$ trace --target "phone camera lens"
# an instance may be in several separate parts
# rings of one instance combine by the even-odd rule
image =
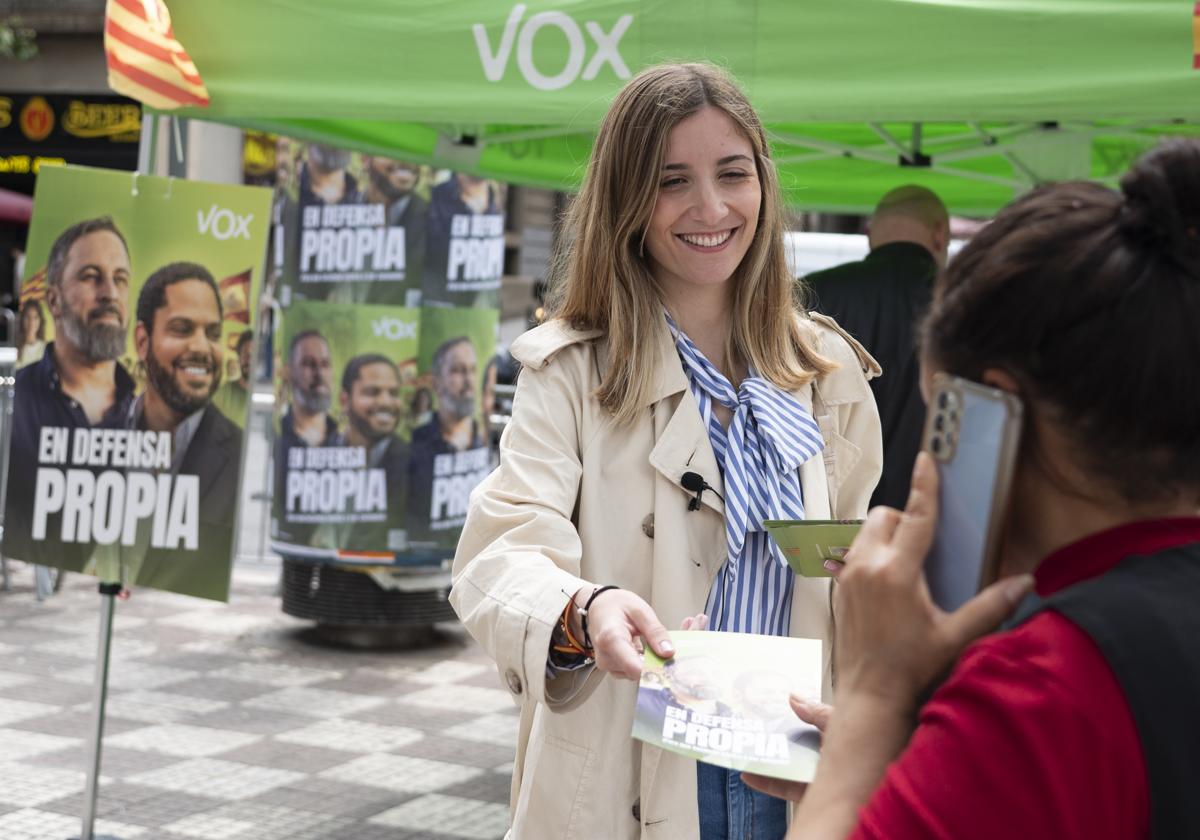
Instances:
[[[945,417],[940,413],[936,415],[935,414],[933,426],[936,432],[945,432]]]
[[[930,441],[930,447],[931,451],[935,456],[941,454],[943,447],[943,439],[939,436],[933,436]]]
[[[949,405],[949,394],[944,391],[938,394],[936,402],[939,409],[946,409]]]

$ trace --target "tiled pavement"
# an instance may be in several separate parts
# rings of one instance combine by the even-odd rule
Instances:
[[[228,606],[146,589],[117,604],[97,832],[129,840],[439,840],[502,838],[507,824],[507,801],[517,720],[513,704],[487,659],[458,626],[441,626],[438,646],[417,651],[365,652],[323,646],[312,640],[308,624],[283,615],[275,591],[277,567],[264,563],[236,566],[232,599]],[[94,579],[71,574],[61,592],[38,604],[29,567],[13,562],[13,592],[0,592],[0,840],[59,840],[78,835],[84,787],[99,602]]]

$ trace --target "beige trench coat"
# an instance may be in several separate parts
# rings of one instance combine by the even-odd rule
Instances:
[[[510,351],[522,365],[511,421],[502,438],[500,467],[475,490],[454,563],[451,602],[468,631],[490,654],[521,712],[513,787],[513,840],[617,840],[698,838],[695,761],[640,744],[630,737],[637,685],[588,669],[546,680],[545,669],[552,631],[571,594],[586,585],[615,584],[644,596],[667,628],[676,629],[684,617],[700,612],[726,553],[722,502],[713,492],[703,494],[703,507],[690,513],[681,475],[695,470],[724,494],[717,462],[666,324],[659,331],[660,363],[650,402],[632,426],[619,427],[591,395],[599,384],[603,344],[599,332],[582,333],[551,321],[518,338]],[[816,315],[804,322],[820,351],[841,367],[795,394],[817,420],[826,444],[823,454],[798,469],[808,518],[862,518],[881,470],[881,426],[867,379],[881,371],[865,350],[830,320]],[[826,640],[826,690],[829,682],[830,594],[828,579],[796,579],[790,634]]]

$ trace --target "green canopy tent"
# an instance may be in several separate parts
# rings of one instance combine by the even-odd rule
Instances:
[[[211,94],[211,106],[181,114],[480,173],[518,183],[570,189],[581,177],[595,127],[617,88],[640,67],[666,60],[708,60],[729,67],[746,88],[771,133],[789,202],[800,209],[864,212],[891,186],[914,181],[932,187],[960,214],[988,214],[1034,183],[1070,176],[1114,180],[1136,155],[1164,134],[1197,132],[1200,115],[1200,70],[1195,69],[1194,4],[1188,0],[563,0],[456,0],[440,4],[418,0],[170,0],[174,31],[194,60]]]

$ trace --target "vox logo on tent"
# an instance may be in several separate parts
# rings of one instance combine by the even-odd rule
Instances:
[[[475,23],[472,28],[485,76],[489,81],[498,82],[504,78],[510,63],[515,43],[517,68],[526,81],[536,89],[550,91],[566,87],[581,77],[586,81],[595,79],[603,66],[609,64],[618,78],[627,80],[631,74],[619,51],[620,42],[633,20],[632,14],[623,14],[607,31],[596,21],[585,21],[582,28],[573,18],[562,11],[545,11],[537,13],[522,22],[527,8],[524,4],[517,4],[511,10],[497,45],[493,47],[488,31],[482,23]],[[534,56],[535,41],[542,31],[555,29],[565,38],[568,48],[566,62],[556,74],[548,75],[535,65]],[[584,30],[590,37],[591,44],[585,43]]]
[[[243,216],[225,208],[220,208],[213,203],[207,212],[197,210],[198,229],[201,235],[210,234],[219,240],[225,240],[235,237],[251,239],[248,227],[253,219],[253,213]]]

